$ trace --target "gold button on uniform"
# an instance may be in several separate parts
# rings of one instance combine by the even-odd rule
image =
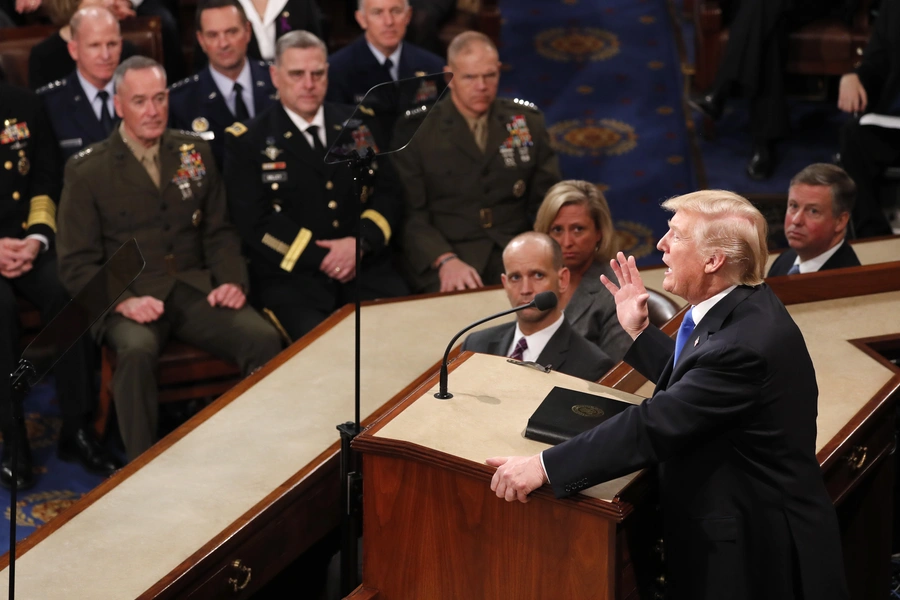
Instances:
[[[334,228],[338,228],[339,226],[339,222],[338,220],[334,220],[332,224]]]
[[[4,168],[7,170],[11,170],[13,167],[13,163],[10,161],[6,161],[4,164]]]
[[[24,157],[25,155],[25,150],[21,150],[21,148],[18,153],[19,158],[20,157]]]
[[[17,201],[19,200],[21,196],[19,192],[18,191],[14,191],[12,194],[12,198]]]
[[[332,190],[334,186],[333,182],[332,181],[328,181],[325,186],[327,190]]]
[[[274,190],[278,190],[279,188],[279,184],[277,183],[272,183],[271,185],[271,189]]]
[[[337,202],[333,200],[330,200],[327,207],[333,210],[337,208]]]

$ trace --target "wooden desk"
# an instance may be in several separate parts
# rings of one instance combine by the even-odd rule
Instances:
[[[114,600],[133,598],[246,598],[339,522],[338,433],[334,426],[353,418],[354,313],[348,306],[140,457],[18,545],[16,588],[20,598]],[[454,333],[473,320],[509,307],[502,289],[366,305],[362,312],[362,415],[365,420],[378,415],[433,369]],[[0,598],[7,594],[8,568],[0,572]],[[249,578],[249,585],[235,594],[227,579],[235,578],[238,587]]]

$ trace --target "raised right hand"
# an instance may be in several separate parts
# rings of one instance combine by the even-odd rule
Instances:
[[[120,303],[116,307],[114,311],[138,323],[144,324],[156,321],[164,312],[164,303],[160,300],[151,296],[144,296],[140,297],[131,297]]]
[[[616,259],[611,260],[610,264],[617,278],[620,285],[618,286],[602,274],[600,280],[615,298],[618,320],[625,331],[634,339],[649,325],[648,294],[644,286],[633,256],[626,257],[622,252],[618,252]]]

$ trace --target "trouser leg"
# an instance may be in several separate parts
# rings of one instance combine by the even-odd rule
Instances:
[[[854,231],[857,238],[872,237],[893,233],[879,201],[879,183],[882,173],[887,166],[894,164],[900,159],[900,132],[873,126],[861,126],[856,119],[846,122],[841,131],[841,161],[844,169],[857,185],[856,200],[852,215]]]

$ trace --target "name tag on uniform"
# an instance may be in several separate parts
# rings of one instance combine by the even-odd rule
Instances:
[[[215,133],[212,131],[206,131],[204,132],[196,132],[196,135],[202,139],[206,141],[211,141],[215,139]]]
[[[287,172],[262,173],[262,180],[264,183],[277,182],[284,182],[288,180]]]
[[[72,138],[59,141],[59,148],[80,148],[83,144],[82,138]]]

